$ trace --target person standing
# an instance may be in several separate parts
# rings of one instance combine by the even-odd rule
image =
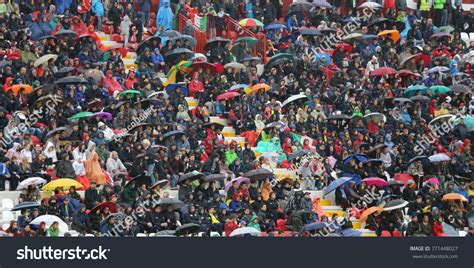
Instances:
[[[92,5],[92,11],[95,15],[97,18],[97,31],[102,31],[102,19],[105,13],[104,6],[102,2],[102,0],[93,0]]]
[[[156,157],[156,153],[154,149],[150,146],[150,140],[146,139],[142,141],[142,145],[145,151],[145,163],[147,168],[146,169],[146,175],[151,177],[152,184],[156,182],[154,175],[155,161]]]
[[[162,25],[164,31],[169,30],[173,28],[173,24],[174,16],[173,12],[169,4],[169,2],[170,1],[166,0],[164,6],[160,7],[157,14],[156,19],[157,28],[161,28]]]
[[[138,1],[140,8],[140,14],[142,17],[143,22],[145,27],[148,27],[150,22],[151,1],[152,0],[140,0]]]
[[[438,27],[439,27],[443,26],[444,18],[445,16],[446,18],[446,23],[447,21],[447,9],[445,8],[446,2],[446,0],[434,0],[434,4],[433,2],[434,8],[434,25]]]

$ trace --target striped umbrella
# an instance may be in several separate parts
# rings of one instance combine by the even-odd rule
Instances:
[[[247,18],[240,21],[239,20],[239,25],[240,25],[244,27],[263,27],[264,25],[263,23],[256,19],[251,18]]]

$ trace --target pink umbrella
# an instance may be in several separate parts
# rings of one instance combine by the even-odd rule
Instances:
[[[238,177],[233,179],[225,185],[225,190],[226,192],[231,188],[233,183],[236,181],[237,181],[239,186],[244,182],[247,184],[250,184],[250,179],[248,178],[242,177]]]
[[[106,118],[106,120],[111,121],[112,119],[112,114],[107,112],[101,112],[103,111],[99,112],[98,112],[93,115],[95,116],[99,116],[99,118]]]
[[[429,183],[434,185],[439,186],[439,182],[438,178],[434,177],[432,178],[430,178],[426,181]]]
[[[364,182],[369,186],[375,185],[377,187],[384,187],[388,185],[386,181],[384,179],[377,177],[369,177],[371,178],[366,178],[361,181]]]

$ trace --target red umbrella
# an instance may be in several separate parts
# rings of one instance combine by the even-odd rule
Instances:
[[[382,67],[375,70],[370,73],[370,76],[377,76],[392,75],[397,74],[397,71],[394,69],[390,67]]]
[[[112,202],[104,202],[97,205],[90,210],[89,214],[95,212],[97,210],[104,210],[106,207],[109,208],[111,214],[116,212],[116,204]]]
[[[417,62],[421,60],[423,60],[423,67],[426,67],[430,65],[432,60],[432,56],[428,54],[421,53],[421,55],[417,56],[416,60]]]
[[[407,69],[403,69],[398,71],[398,75],[401,77],[407,77],[412,75],[417,76],[419,76],[419,74],[413,72]]]
[[[406,173],[396,173],[394,179],[396,180],[404,183],[405,187],[407,185],[409,181],[413,181],[414,183],[414,179],[410,174]]]
[[[364,182],[368,185],[367,186],[375,185],[377,187],[384,187],[388,185],[386,181],[384,179],[377,177],[369,177],[371,178],[366,178],[361,181]]]
[[[217,69],[215,65],[211,63],[207,62],[195,62],[197,61],[193,62],[191,66],[190,67],[193,71],[202,67],[203,71],[208,70],[212,73],[210,74],[215,74],[217,73]]]
[[[233,98],[240,96],[240,93],[233,91],[229,91],[231,92],[227,92],[222,94],[218,96],[216,100],[218,101],[225,100]]]

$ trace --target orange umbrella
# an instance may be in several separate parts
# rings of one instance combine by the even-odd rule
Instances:
[[[396,30],[385,30],[379,33],[378,34],[379,37],[383,36],[390,35],[390,37],[394,42],[395,44],[400,38],[400,32]]]
[[[376,212],[378,214],[382,212],[383,210],[384,209],[377,206],[372,206],[374,207],[371,207],[362,212],[359,219],[359,222],[366,222],[366,221],[370,215]]]
[[[6,92],[10,91],[9,90],[13,91],[11,92],[16,95],[22,88],[24,94],[28,94],[32,92],[33,90],[33,89],[30,85],[24,84],[17,84],[19,85],[14,85],[4,90]]]
[[[264,83],[260,83],[258,84],[257,84],[253,86],[252,87],[252,91],[250,93],[255,93],[262,89],[266,91],[270,90],[271,88],[270,86]],[[249,94],[249,92],[246,91],[247,94]]]
[[[450,194],[445,194],[442,199],[442,201],[455,200],[460,200],[464,202],[467,202],[467,200],[463,195],[456,193],[448,193]]]

